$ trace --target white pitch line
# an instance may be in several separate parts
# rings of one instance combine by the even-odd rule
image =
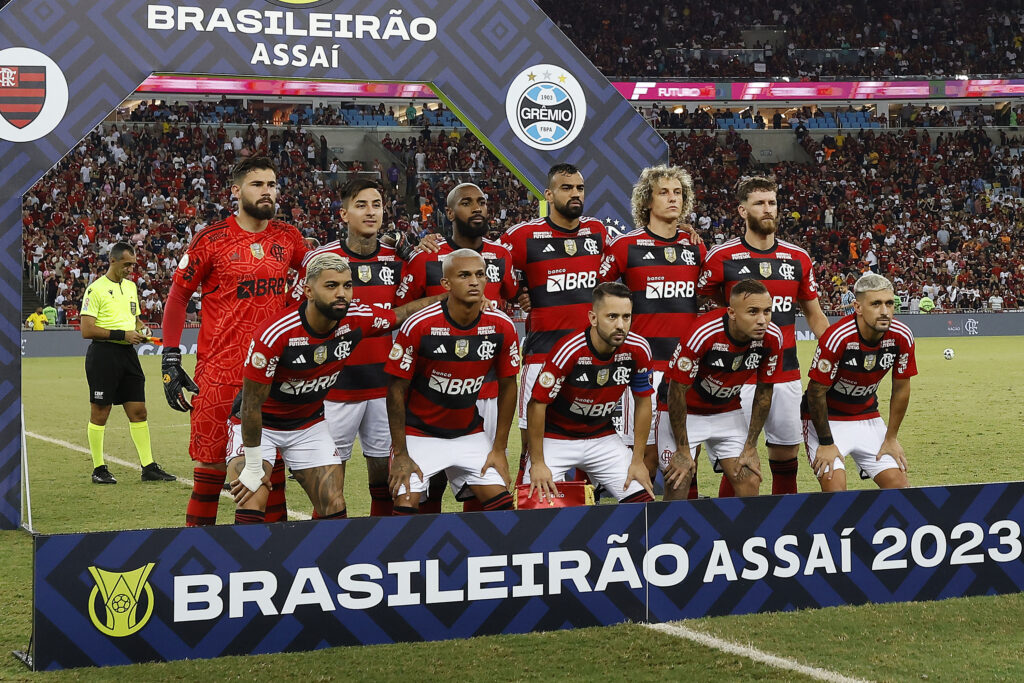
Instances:
[[[88,455],[92,455],[89,450],[76,444],[26,431],[26,436],[46,442]],[[137,463],[127,461],[108,455],[104,455],[105,460],[107,460],[118,465],[134,469],[141,472],[142,467]],[[289,519],[307,520],[311,519],[311,515],[289,509],[288,511]],[[193,480],[178,476],[177,481],[191,488],[194,484]],[[222,489],[220,495],[233,501],[232,496],[226,491]]]
[[[749,646],[744,646],[698,631],[688,628],[677,623],[663,623],[661,624],[646,624],[649,628],[731,654],[744,657],[771,667],[797,672],[818,680],[834,683],[868,683],[865,679],[853,678],[825,669],[804,665],[794,660],[770,654]]]

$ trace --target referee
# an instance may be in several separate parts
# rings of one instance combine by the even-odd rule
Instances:
[[[93,340],[87,351],[85,367],[89,386],[91,409],[88,439],[94,467],[91,480],[97,484],[117,484],[103,460],[103,445],[105,426],[113,404],[123,404],[129,423],[131,437],[143,466],[141,477],[143,481],[172,481],[176,479],[153,461],[145,400],[145,378],[134,345],[146,341],[145,329],[138,316],[140,310],[136,284],[126,276],[136,264],[134,248],[128,243],[118,242],[110,249],[108,270],[105,275],[98,278],[86,289],[81,309],[81,331],[84,338]]]

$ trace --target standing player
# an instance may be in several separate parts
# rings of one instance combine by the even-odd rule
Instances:
[[[83,337],[92,340],[87,352],[85,365],[90,397],[90,417],[87,434],[94,467],[91,481],[98,484],[117,484],[116,480],[104,463],[103,448],[105,427],[113,404],[122,404],[129,421],[129,431],[142,465],[142,481],[174,481],[175,477],[165,471],[153,461],[145,398],[145,377],[134,345],[145,342],[149,333],[139,318],[140,308],[136,284],[128,276],[136,264],[135,251],[129,243],[118,242],[110,249],[108,271],[91,283],[85,292],[81,310],[81,332]]]
[[[238,202],[237,213],[198,232],[179,262],[165,306],[162,369],[165,395],[172,409],[191,412],[190,456],[195,463],[193,491],[187,509],[186,526],[213,525],[216,521],[217,507],[226,472],[224,454],[228,437],[227,422],[233,401],[242,385],[242,368],[248,343],[255,329],[271,315],[280,311],[286,300],[286,278],[289,268],[299,269],[306,250],[301,234],[294,226],[274,219],[278,189],[273,163],[265,157],[251,157],[236,164],[231,173],[231,192]],[[195,382],[182,370],[179,346],[187,302],[201,285],[203,297],[203,318],[200,326]],[[274,488],[267,506],[269,522],[284,517],[284,466],[275,468]],[[183,390],[197,392],[190,406]]]
[[[706,250],[691,233],[679,228],[680,221],[692,211],[694,195],[693,183],[689,173],[678,167],[658,166],[644,169],[632,192],[632,214],[638,229],[611,240],[605,251],[599,277],[605,281],[622,280],[632,293],[633,315],[631,331],[647,340],[652,350],[653,387],[658,388],[682,331],[690,328],[697,316],[698,302],[696,287]],[[626,446],[633,446],[633,405],[631,392],[624,392],[622,434]],[[658,465],[655,430],[651,428],[644,460],[653,477]],[[692,497],[696,497],[696,478],[693,478]]]
[[[772,494],[795,493],[798,447],[802,440],[799,408],[802,389],[796,348],[795,327],[796,307],[802,311],[813,333],[820,338],[829,324],[819,305],[812,261],[805,250],[791,243],[776,239],[778,223],[777,186],[772,178],[757,176],[742,179],[737,186],[738,211],[746,226],[744,236],[728,240],[708,251],[698,287],[698,294],[713,297],[720,305],[729,300],[732,287],[738,282],[747,279],[759,279],[767,287],[772,299],[772,322],[782,330],[784,341],[782,366],[770,413],[764,427],[772,479]],[[742,403],[744,412],[749,420],[755,387],[751,383],[742,390]],[[723,477],[719,496],[733,495],[728,478]]]
[[[392,503],[387,484],[391,442],[386,411],[386,377],[383,371],[392,342],[386,335],[363,341],[347,361],[346,370],[330,390],[324,407],[327,425],[344,465],[350,459],[357,433],[367,466],[371,516],[390,516]],[[395,287],[401,280],[405,264],[396,255],[394,248],[381,242],[378,236],[384,213],[382,196],[377,183],[367,179],[355,179],[343,186],[341,218],[349,227],[345,241],[334,241],[306,255],[305,263],[320,254],[333,253],[345,258],[351,265],[354,302],[391,308],[397,305]],[[302,284],[305,272],[301,270],[291,294],[296,302],[304,296]]]
[[[765,285],[756,280],[745,280],[732,287],[728,310],[718,309],[700,316],[675,349],[668,372],[667,405],[659,404],[658,433],[659,463],[665,475],[665,500],[685,499],[689,481],[696,470],[694,446],[703,443],[715,470],[723,472],[738,496],[757,495],[762,480],[757,441],[773,402],[773,386],[779,381],[778,364],[782,353],[783,337],[781,330],[772,323],[772,300]],[[752,377],[756,382],[751,415],[746,417],[740,407],[740,392]]]
[[[485,287],[487,283],[485,259],[472,249],[459,249],[445,257],[443,286],[449,291],[449,300],[431,305],[404,323],[397,337],[385,369],[392,378],[388,392],[388,412],[394,453],[390,473],[395,515],[414,515],[431,476],[443,470],[460,498],[471,491],[485,510],[512,509],[513,501],[508,489],[507,438],[515,410],[519,348],[513,322],[501,312],[483,308]],[[477,401],[486,376],[493,371],[498,377],[498,410],[494,439],[485,435]]]
[[[453,225],[452,237],[440,243],[437,252],[416,251],[410,260],[398,291],[398,302],[402,303],[426,296],[444,293],[443,278],[443,258],[458,249],[470,249],[480,254],[485,260],[486,280],[484,294],[488,301],[500,303],[515,298],[518,288],[512,269],[512,258],[507,249],[500,244],[484,239],[488,231],[488,212],[487,197],[479,187],[471,183],[463,183],[454,188],[448,193],[446,214]],[[483,419],[485,433],[493,442],[496,427],[498,406],[498,384],[496,376],[491,372],[480,390],[478,408]],[[431,482],[429,496],[420,506],[421,512],[439,512],[444,488],[443,474],[439,474]],[[478,501],[474,498],[464,502],[464,511],[479,511]]]
[[[917,374],[914,338],[909,327],[894,319],[895,299],[892,283],[880,274],[866,273],[854,285],[854,313],[844,317],[828,328],[820,339],[809,372],[810,380],[804,400],[804,432],[808,458],[823,491],[846,490],[845,456],[852,455],[864,478],[872,478],[881,489],[908,487],[906,456],[896,436],[909,405],[911,377]],[[894,367],[888,428],[878,413],[877,389],[881,379]]]
[[[539,490],[541,500],[558,494],[555,482],[563,480],[570,468],[583,468],[593,482],[622,502],[647,502],[653,500],[652,486],[644,455],[652,415],[650,373],[652,358],[650,346],[641,336],[631,333],[632,301],[630,289],[621,283],[601,283],[593,290],[588,329],[568,335],[556,344],[543,365],[528,403],[529,465],[522,480],[530,485],[530,495]],[[612,425],[612,414],[627,387],[635,396],[633,457]]]
[[[524,363],[520,385],[519,408],[519,425],[524,446],[520,475],[524,468],[528,441],[526,408],[545,359],[556,343],[567,335],[586,326],[588,312],[591,308],[592,291],[597,284],[607,233],[604,225],[596,219],[583,216],[585,189],[583,176],[575,166],[564,163],[553,166],[549,171],[545,197],[551,214],[547,217],[515,226],[502,236],[501,242],[511,253],[514,268],[522,273],[523,286],[529,296],[530,306],[526,324],[527,334],[524,344]]]
[[[308,495],[318,518],[343,518],[347,516],[343,491],[344,464],[324,421],[324,399],[362,339],[386,334],[398,323],[431,302],[425,299],[395,310],[352,303],[353,285],[350,264],[335,253],[315,255],[308,263],[304,288],[306,301],[267,320],[254,332],[243,367],[244,385],[235,401],[230,438],[226,450],[233,494],[237,502],[236,523],[259,523],[265,521],[264,512],[269,492],[266,488],[278,452]]]

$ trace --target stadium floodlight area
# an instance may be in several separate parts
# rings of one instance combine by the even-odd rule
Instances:
[[[438,639],[747,612],[1014,592],[1024,589],[1020,562],[1023,482],[914,489],[485,513],[34,536],[33,640],[23,660],[43,669],[316,649],[330,646]],[[99,0],[85,11],[73,0],[13,0],[0,11],[0,221],[8,242],[0,255],[3,279],[0,390],[6,406],[0,426],[0,522],[6,529],[20,526],[22,440],[20,374],[21,195],[153,72],[287,78],[426,83],[537,194],[554,162],[573,162],[587,178],[588,207],[596,216],[627,219],[629,191],[641,168],[666,161],[667,145],[530,0],[455,0],[444,3],[393,2],[385,6],[342,0],[233,0],[192,4],[134,0]]]

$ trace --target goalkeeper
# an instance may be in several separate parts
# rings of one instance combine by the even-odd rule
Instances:
[[[137,261],[132,245],[120,241],[112,247],[109,254],[109,266],[106,274],[98,278],[86,289],[81,309],[81,331],[84,338],[92,340],[87,352],[85,365],[89,389],[91,413],[87,434],[94,467],[91,480],[97,484],[117,484],[116,480],[104,462],[103,450],[105,426],[113,404],[122,404],[128,418],[130,434],[143,467],[141,477],[143,481],[172,481],[176,479],[153,461],[145,398],[145,379],[134,344],[145,342],[149,333],[137,316],[140,310],[136,285],[129,276]]]

